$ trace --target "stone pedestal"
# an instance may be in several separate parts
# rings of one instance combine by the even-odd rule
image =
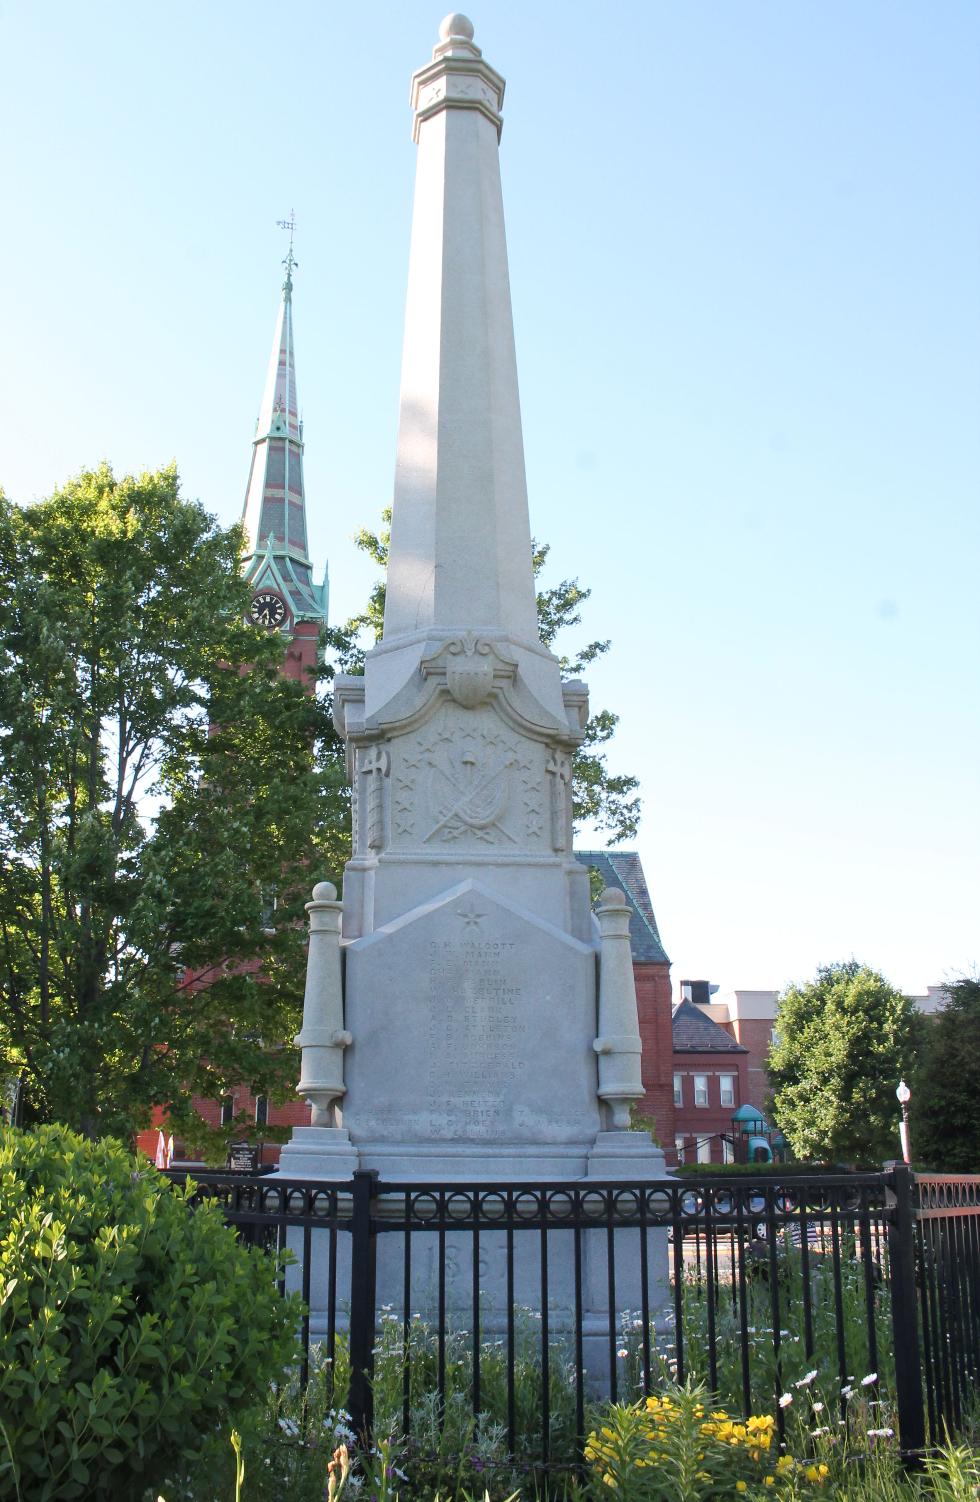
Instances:
[[[281,1150],[278,1172],[296,1178],[320,1178],[337,1182],[349,1179],[360,1166],[358,1155],[352,1144],[349,1132],[344,1127],[294,1127],[291,1140]]]

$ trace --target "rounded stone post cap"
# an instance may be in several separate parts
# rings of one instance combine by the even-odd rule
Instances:
[[[337,898],[337,890],[334,884],[328,881],[317,883],[314,887],[312,893],[312,900],[315,902],[334,902]]]
[[[452,40],[462,40],[468,42],[472,42],[474,34],[474,26],[468,17],[461,13],[450,13],[442,21],[439,28],[440,39],[444,42]]]
[[[622,890],[612,887],[607,887],[600,893],[599,904],[600,908],[627,908],[627,897]]]

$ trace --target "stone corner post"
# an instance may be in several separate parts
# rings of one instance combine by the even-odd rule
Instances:
[[[630,911],[624,894],[616,888],[606,888],[602,893],[596,910],[600,931],[598,1034],[594,1047],[598,1057],[598,1096],[607,1106],[613,1131],[629,1130],[630,1104],[644,1095],[641,1073],[641,1044],[629,932]]]
[[[308,1100],[312,1109],[312,1127],[335,1127],[340,1125],[339,1103],[345,1092],[343,1062],[345,1048],[353,1041],[344,1027],[340,940],[343,905],[332,882],[321,882],[313,888],[312,901],[306,904],[310,931],[302,1029],[293,1042],[302,1049],[302,1068],[296,1092]]]

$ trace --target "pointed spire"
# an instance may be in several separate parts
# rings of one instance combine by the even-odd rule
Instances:
[[[255,588],[271,588],[282,594],[294,620],[303,617],[326,618],[326,578],[321,586],[314,585],[308,547],[303,468],[303,427],[299,418],[295,368],[292,313],[293,271],[297,264],[293,252],[294,217],[279,224],[290,231],[289,251],[283,263],[286,271],[268,371],[253,444],[252,461],[242,518],[248,539],[245,574]]]
[[[538,639],[522,434],[498,151],[504,82],[473,43],[473,25],[456,12],[444,19],[432,62],[413,75],[412,92],[418,153],[402,371],[401,404],[384,629],[385,643],[421,632],[496,629],[533,645]]]

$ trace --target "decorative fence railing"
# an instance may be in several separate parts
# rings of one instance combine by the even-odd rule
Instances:
[[[342,1184],[223,1174],[195,1174],[195,1200],[217,1200],[244,1240],[294,1253],[283,1283],[303,1295],[303,1384],[314,1360],[330,1374],[357,1430],[372,1430],[376,1390],[385,1394],[378,1424],[411,1435],[419,1392],[432,1387],[441,1406],[464,1389],[474,1415],[488,1415],[505,1430],[510,1452],[532,1453],[534,1466],[549,1470],[558,1433],[582,1443],[589,1397],[637,1398],[671,1379],[700,1378],[733,1409],[774,1412],[782,1434],[788,1393],[796,1405],[835,1422],[860,1404],[866,1425],[894,1404],[904,1452],[914,1454],[960,1426],[980,1371],[980,1178],[920,1177],[899,1168],[891,1173],[676,1179],[644,1183],[388,1184],[365,1172]]]
[[[889,1238],[892,1271],[891,1290],[897,1397],[903,1449],[912,1453],[939,1443],[962,1427],[971,1407],[975,1410],[980,1372],[980,1175],[918,1175],[900,1167],[887,1177]]]

